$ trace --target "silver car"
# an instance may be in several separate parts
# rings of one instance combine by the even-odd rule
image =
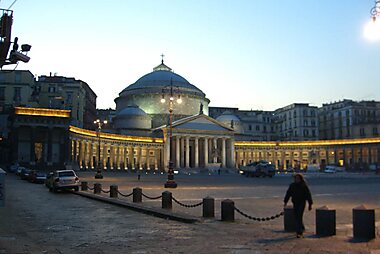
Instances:
[[[74,171],[72,170],[57,170],[49,174],[48,178],[46,180],[46,185],[49,190],[55,192],[59,190],[63,190],[72,189],[76,191],[78,191],[79,190],[80,182],[78,177]]]

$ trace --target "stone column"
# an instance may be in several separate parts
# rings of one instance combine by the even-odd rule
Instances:
[[[191,137],[187,136],[186,137],[186,148],[185,153],[186,159],[185,157],[186,165],[185,167],[187,168],[190,168],[190,154],[189,139]]]
[[[155,153],[154,160],[154,166],[155,168],[153,169],[158,170],[158,157],[160,154],[160,149],[158,148],[156,148],[154,152]]]
[[[129,160],[130,170],[135,170],[135,166],[134,155],[134,147],[132,146],[133,147],[129,147]]]
[[[194,154],[195,162],[194,167],[197,168],[199,167],[199,148],[198,137],[195,137],[194,144]]]
[[[101,146],[103,150],[102,155],[103,153],[102,160],[103,169],[107,169],[108,153],[108,148],[107,144],[101,144]]]
[[[231,162],[230,167],[235,167],[235,148],[234,143],[235,145],[235,141],[234,139],[230,139],[230,154]]]
[[[142,170],[144,165],[143,166],[143,161],[142,156],[143,158],[143,152],[142,154],[143,147],[139,147],[138,154],[138,158],[139,170]]]
[[[115,149],[114,145],[110,145],[110,158],[109,163],[109,167],[112,171],[114,168],[114,161],[115,153]]]
[[[222,166],[223,168],[226,167],[226,139],[224,138],[222,138],[222,153],[221,151],[222,155],[221,153],[222,159]]]
[[[204,155],[205,167],[209,166],[208,165],[208,139],[206,136],[204,139]]]
[[[180,165],[181,169],[183,167],[184,169],[185,165],[185,157],[183,156],[184,152],[185,142],[185,138],[183,137],[181,137],[180,142],[180,163],[181,167]]]
[[[168,136],[165,142],[164,160],[164,165],[165,171],[168,171],[168,166],[170,158],[170,143],[169,138]]]
[[[83,160],[83,142],[82,140],[77,143],[79,143],[78,160],[80,169],[82,169],[83,165],[82,166]]]
[[[116,160],[115,170],[116,169],[120,170],[120,146],[118,145],[116,145],[115,150],[116,154],[115,158],[116,156],[115,160]]]
[[[147,170],[148,170],[152,169],[150,167],[150,150],[148,146],[146,149],[146,166]]]
[[[213,159],[213,163],[217,163],[217,153],[218,149],[217,144],[217,138],[213,138],[213,153],[214,151]]]
[[[180,136],[176,136],[176,164],[175,164],[177,168],[180,168],[181,167],[180,162]]]

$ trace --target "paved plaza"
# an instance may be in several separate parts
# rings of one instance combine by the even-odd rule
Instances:
[[[282,210],[284,193],[292,179],[291,175],[277,175],[272,178],[247,178],[241,175],[224,173],[210,175],[206,174],[176,175],[178,188],[169,190],[177,200],[187,204],[195,204],[208,195],[215,198],[215,219],[208,219],[192,224],[163,219],[135,212],[125,208],[104,203],[68,193],[51,193],[42,185],[31,184],[20,180],[12,174],[7,176],[7,208],[0,208],[0,253],[240,253],[366,253],[375,254],[380,253],[379,220],[377,220],[377,238],[368,242],[355,241],[352,237],[352,208],[362,204],[376,209],[376,216],[380,208],[379,187],[380,177],[373,174],[314,174],[306,175],[315,202],[314,209],[326,205],[337,210],[337,235],[332,237],[318,238],[315,234],[315,210],[305,212],[306,233],[304,239],[297,239],[293,233],[286,233],[283,229],[283,218],[264,222],[255,222],[235,213],[235,222],[220,222],[220,202],[227,198],[234,201],[236,207],[252,216],[261,217],[269,217]],[[106,191],[113,184],[118,184],[120,193],[129,194],[134,187],[140,187],[145,195],[153,197],[160,195],[164,190],[163,185],[166,179],[166,175],[143,174],[138,181],[137,174],[121,172],[105,172],[104,179],[97,181],[93,178],[94,172],[78,172],[82,180],[91,183],[100,182]],[[173,212],[187,214],[201,218],[201,207],[186,208],[173,203]],[[160,208],[162,201],[143,198],[143,205]],[[132,202],[131,197],[123,199]]]

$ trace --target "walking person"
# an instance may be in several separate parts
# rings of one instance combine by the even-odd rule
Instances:
[[[313,202],[312,198],[311,193],[305,180],[302,174],[294,174],[294,182],[290,184],[285,196],[284,201],[284,208],[291,197],[293,205],[295,220],[295,226],[296,230],[297,238],[303,237],[303,233],[305,229],[303,222],[303,215],[306,205],[306,201],[308,201],[308,210],[311,211]]]

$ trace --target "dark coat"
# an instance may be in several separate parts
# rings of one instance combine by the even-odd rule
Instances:
[[[290,184],[284,199],[284,203],[287,203],[291,196],[291,200],[293,204],[300,204],[305,203],[307,200],[310,206],[314,203],[313,202],[310,191],[306,183],[302,182],[301,183],[297,183],[293,182],[295,183]]]

